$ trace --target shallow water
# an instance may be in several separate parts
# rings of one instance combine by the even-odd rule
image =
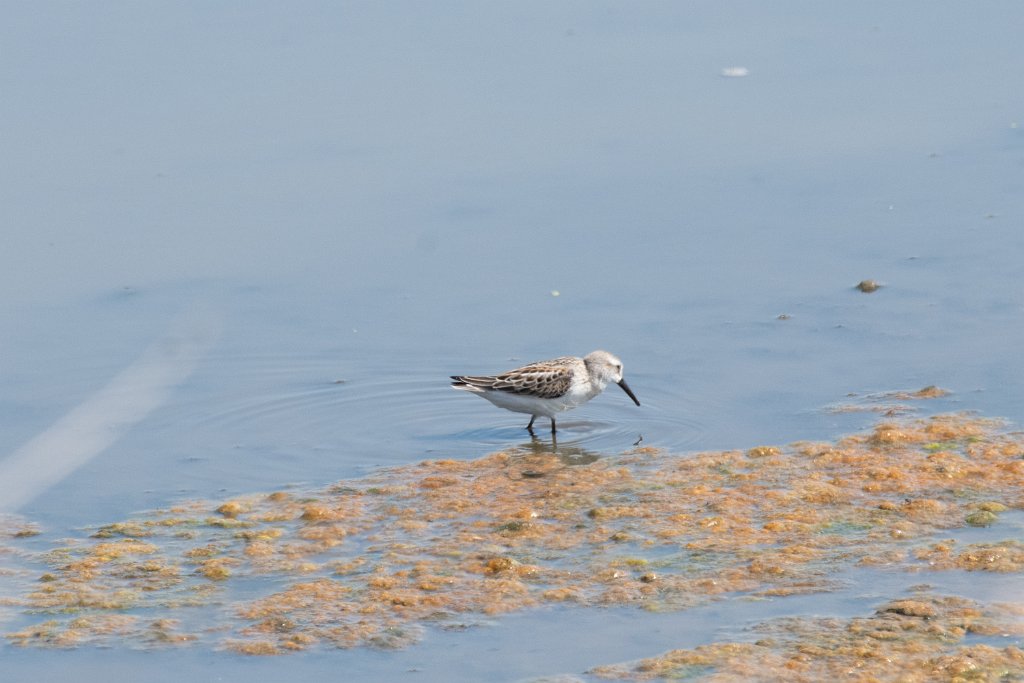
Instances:
[[[767,619],[804,616],[869,615],[874,608],[892,597],[906,597],[908,585],[926,583],[937,593],[948,592],[977,600],[1001,600],[1024,589],[1020,575],[994,575],[979,583],[959,572],[931,574],[918,581],[902,573],[867,570],[840,576],[850,589],[833,593],[753,601],[741,599],[716,603],[682,612],[652,613],[629,609],[572,610],[558,607],[503,616],[485,625],[463,630],[430,630],[423,642],[403,650],[324,651],[274,658],[255,658],[197,649],[123,649],[113,658],[109,650],[97,648],[45,652],[9,648],[5,653],[4,672],[27,680],[56,681],[68,665],[86,680],[143,676],[148,682],[178,681],[183,667],[206,680],[241,681],[254,674],[267,681],[293,681],[296,670],[317,680],[328,680],[342,664],[349,679],[371,681],[418,680],[478,681],[483,679],[522,680],[562,675],[589,681],[602,680],[583,673],[596,664],[625,661],[678,648],[690,648],[720,640],[754,641],[760,636],[751,628]],[[981,639],[997,647],[1021,643],[1017,637],[994,637]]]
[[[967,410],[1024,424],[1024,382],[1018,342],[1024,335],[1022,154],[1024,142],[1019,3],[862,3],[854,8],[807,3],[569,4],[471,7],[406,3],[210,6],[80,8],[44,3],[11,7],[1,29],[5,159],[0,192],[6,215],[0,268],[0,457],[6,457],[0,507],[41,525],[44,542],[178,501],[325,483],[427,458],[469,458],[530,443],[523,418],[447,387],[448,374],[493,372],[543,358],[607,348],[621,357],[641,408],[614,388],[561,420],[557,447],[571,458],[618,453],[638,442],[680,453],[832,438],[874,423],[877,412],[833,410],[840,404],[876,409],[882,392],[938,385],[952,394],[914,405],[923,411]],[[727,630],[749,615],[745,607],[664,615],[554,611],[505,617],[464,633],[436,633],[408,652],[348,651],[254,661],[223,653],[41,652],[4,647],[5,668],[39,681],[55,666],[74,666],[88,682],[118,666],[152,680],[171,680],[161,667],[181,664],[222,680],[293,675],[298,666],[324,678],[339,665],[382,681],[414,667],[456,680],[451,661],[475,662],[463,680],[532,676],[651,655],[710,620]],[[533,633],[565,638],[565,660]],[[637,642],[631,634],[671,628],[672,637]],[[884,284],[872,295],[852,288],[865,277]],[[996,581],[952,580],[954,593]],[[745,78],[722,78],[730,65],[750,68]],[[854,576],[850,596],[876,579]],[[849,612],[840,593],[829,609]]]

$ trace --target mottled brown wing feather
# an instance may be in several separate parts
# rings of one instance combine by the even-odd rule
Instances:
[[[571,368],[546,365],[529,366],[497,376],[492,388],[512,393],[533,395],[542,398],[557,398],[565,394],[569,389],[572,377]]]
[[[481,388],[537,396],[541,398],[558,398],[568,391],[572,378],[572,368],[549,361],[527,366],[495,376],[455,376],[451,378],[458,383]]]

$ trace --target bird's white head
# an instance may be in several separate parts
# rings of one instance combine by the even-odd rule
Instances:
[[[621,360],[607,351],[599,350],[590,353],[583,359],[592,378],[600,384],[602,388],[612,382],[618,384],[639,407],[640,403],[628,386],[623,378],[623,366]]]
[[[609,352],[601,350],[597,350],[590,353],[584,357],[584,361],[588,368],[593,379],[597,380],[602,384],[621,381],[623,377],[622,372],[623,368],[621,360]]]

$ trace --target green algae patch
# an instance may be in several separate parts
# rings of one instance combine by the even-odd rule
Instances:
[[[998,515],[988,510],[976,510],[966,515],[965,520],[968,525],[981,527],[993,525],[998,519]]]
[[[1012,543],[958,547],[941,539],[970,524],[970,516],[1024,508],[1024,445],[1019,434],[1002,434],[999,423],[961,414],[920,420],[884,421],[870,431],[837,440],[675,456],[647,446],[601,458],[567,458],[536,450],[500,452],[473,461],[437,460],[384,469],[369,477],[336,483],[323,489],[255,494],[222,501],[194,501],[108,525],[33,557],[37,569],[18,596],[2,596],[7,604],[45,615],[40,624],[6,635],[20,645],[62,646],[76,641],[102,644],[211,641],[228,651],[269,656],[319,647],[403,647],[417,640],[428,625],[471,624],[502,613],[564,602],[578,607],[627,606],[653,611],[686,609],[728,596],[777,597],[833,590],[835,573],[860,565],[908,569],[1017,571],[1024,553]],[[681,665],[697,672],[719,664],[699,657]],[[912,618],[903,607],[877,619]]]
[[[594,667],[589,673],[604,679],[634,681],[695,679],[721,681],[775,680],[813,683],[826,680],[931,682],[1019,680],[1024,673],[1024,653],[1017,641],[1024,633],[1018,614],[1012,610],[987,606],[958,597],[922,595],[883,604],[870,616],[847,619],[827,618],[783,618],[762,623],[753,627],[754,642],[718,642],[691,649],[681,649],[635,662]],[[969,643],[980,636],[1000,641],[999,645]]]

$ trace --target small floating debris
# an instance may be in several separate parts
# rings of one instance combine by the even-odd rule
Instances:
[[[721,69],[720,74],[722,77],[731,78],[740,78],[748,76],[750,72],[748,68],[740,66],[734,66],[732,67],[726,67]]]
[[[855,288],[864,293],[873,293],[883,286],[874,280],[866,279],[858,283]]]

